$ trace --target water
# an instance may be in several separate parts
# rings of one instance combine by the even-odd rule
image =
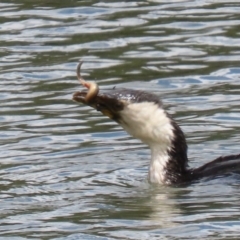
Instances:
[[[202,182],[179,188],[148,185],[146,178],[149,160],[149,150],[137,140],[131,138],[115,123],[88,107],[72,102],[72,94],[81,88],[77,80],[75,71],[79,59],[84,60],[83,75],[87,80],[96,80],[102,89],[114,86],[143,89],[157,93],[164,101],[166,107],[184,130],[188,141],[190,163],[192,167],[198,166],[220,155],[239,153],[240,129],[240,69],[239,65],[240,57],[240,1],[210,1],[205,0],[193,1],[110,1],[42,1],[12,0],[0,2],[0,99],[1,103],[0,126],[0,187],[1,191],[0,220],[0,239],[72,239],[239,239],[240,228],[239,214],[240,204],[239,175]]]

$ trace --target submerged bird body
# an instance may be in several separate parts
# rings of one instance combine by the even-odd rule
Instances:
[[[195,169],[188,168],[187,146],[184,134],[179,126],[163,108],[163,105],[159,97],[151,93],[129,89],[112,89],[107,91],[100,91],[91,98],[86,100],[87,91],[76,92],[73,96],[73,100],[86,104],[94,108],[118,123],[132,136],[139,139],[144,143],[148,145],[151,151],[151,157],[148,176],[149,182],[158,184],[173,185],[187,183],[205,177],[212,177],[230,173],[235,171],[240,172],[240,155],[234,155],[218,158],[213,161]]]

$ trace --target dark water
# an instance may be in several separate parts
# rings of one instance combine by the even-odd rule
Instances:
[[[0,2],[0,142],[1,159],[0,164],[0,239],[90,239],[240,239],[240,176],[234,176],[196,183],[182,188],[175,188],[149,185],[146,179],[149,160],[149,151],[144,145],[129,136],[116,124],[88,107],[71,102],[72,93],[80,89],[75,72],[79,59],[84,60],[83,75],[88,80],[96,80],[102,88],[120,86],[154,91],[162,97],[167,108],[184,130],[188,141],[191,166],[198,166],[220,155],[239,153],[240,129],[240,1],[221,0],[169,1],[154,0],[144,1],[47,1],[9,0]]]

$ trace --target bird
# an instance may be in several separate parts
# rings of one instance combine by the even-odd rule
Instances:
[[[225,156],[221,156],[197,168],[190,168],[188,164],[187,145],[186,139],[181,128],[168,112],[164,109],[162,101],[158,95],[146,91],[123,88],[116,88],[105,90],[100,90],[95,82],[88,82],[88,90],[77,91],[73,95],[73,100],[80,103],[90,106],[116,122],[127,132],[132,136],[140,140],[149,147],[151,151],[151,155],[148,173],[148,181],[153,184],[170,185],[175,185],[188,184],[203,178],[216,177],[230,174],[234,172],[240,172],[240,154]],[[77,69],[77,75],[79,80],[83,80],[80,73],[81,61]]]

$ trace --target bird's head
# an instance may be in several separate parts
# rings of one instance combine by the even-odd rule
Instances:
[[[118,123],[131,135],[139,139],[146,144],[151,145],[155,143],[170,144],[173,134],[173,128],[169,117],[162,107],[162,103],[158,96],[154,94],[142,91],[121,88],[119,89],[114,88],[106,91],[99,91],[97,95],[92,98],[91,101],[86,101],[85,96],[86,98],[87,91],[82,91],[74,93],[73,100],[90,106],[97,110],[102,112],[102,113]]]

